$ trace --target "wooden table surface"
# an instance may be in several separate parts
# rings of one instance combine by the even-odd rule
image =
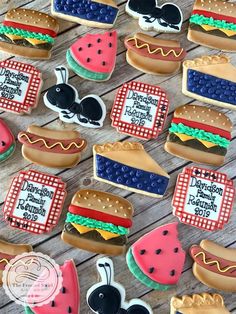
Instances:
[[[184,96],[181,91],[181,73],[168,77],[146,75],[134,69],[126,63],[124,46],[123,41],[126,35],[139,31],[138,23],[126,14],[124,9],[126,1],[116,0],[120,10],[119,16],[115,26],[118,31],[119,36],[116,68],[110,80],[102,83],[96,83],[84,80],[70,71],[70,83],[78,88],[81,96],[91,93],[95,93],[102,97],[107,107],[107,116],[103,129],[96,130],[75,126],[88,141],[88,147],[79,165],[73,169],[68,169],[61,170],[39,167],[24,160],[21,154],[21,145],[17,142],[16,152],[10,159],[0,165],[0,206],[2,206],[12,178],[20,171],[31,168],[61,176],[67,184],[68,195],[58,226],[49,234],[38,236],[19,231],[8,226],[2,218],[0,222],[0,238],[16,243],[28,243],[33,245],[35,251],[40,251],[51,256],[58,263],[62,263],[67,259],[73,258],[77,266],[81,289],[81,314],[87,314],[91,313],[86,303],[86,293],[89,287],[97,281],[97,274],[95,265],[98,255],[73,248],[61,241],[60,236],[69,203],[74,193],[79,189],[87,187],[111,192],[124,197],[133,203],[135,209],[134,222],[129,238],[130,243],[132,243],[151,230],[163,224],[169,223],[177,220],[172,214],[171,202],[177,176],[185,166],[192,166],[193,164],[182,159],[172,156],[164,151],[163,146],[166,139],[171,118],[176,107],[185,104],[198,104],[200,103]],[[94,180],[92,176],[93,170],[92,145],[96,143],[105,143],[111,141],[136,140],[118,133],[112,128],[109,114],[117,90],[124,82],[135,80],[158,85],[167,91],[170,102],[170,108],[166,125],[164,130],[157,140],[141,141],[145,148],[150,154],[170,175],[170,182],[165,196],[160,200],[131,193]],[[44,82],[42,94],[37,109],[32,111],[31,115],[19,116],[5,112],[0,112],[0,116],[9,124],[16,138],[19,131],[26,129],[28,125],[33,124],[50,127],[69,127],[59,122],[58,114],[45,107],[42,97],[47,89],[56,82],[53,70],[57,65],[66,64],[65,54],[67,49],[78,37],[88,33],[103,32],[99,29],[93,29],[60,20],[60,31],[53,52],[52,58],[48,61],[27,61],[42,70]],[[187,257],[182,276],[177,287],[166,292],[160,292],[149,289],[134,278],[129,271],[125,262],[125,256],[113,258],[114,263],[116,280],[126,287],[127,298],[140,297],[152,306],[154,314],[169,314],[169,301],[172,296],[210,291],[215,292],[198,282],[194,277],[191,270],[192,260]],[[183,246],[187,251],[191,244],[198,243],[201,239],[208,238],[214,240],[227,247],[236,247],[236,211],[234,210],[229,223],[225,227],[223,231],[211,233],[202,231],[179,223],[179,234]],[[152,34],[161,38],[174,39],[180,40],[188,53],[188,59],[208,54],[220,53],[218,51],[199,46],[188,41],[186,37],[189,17],[193,4],[193,0],[175,0],[174,2],[182,7],[184,18],[183,28],[180,34]],[[0,5],[0,21],[4,20],[4,15],[8,9],[16,6],[40,10],[46,13],[50,13],[50,5],[49,0],[39,0],[33,1],[21,0],[3,1]],[[236,128],[234,128],[232,142],[228,151],[225,164],[217,169],[226,173],[235,181],[236,175]],[[24,313],[23,307],[17,305],[6,296],[3,289],[0,289],[0,313]],[[236,313],[236,298],[234,293],[223,293],[226,305],[232,313]],[[217,108],[229,116],[236,125],[236,112]],[[236,54],[231,54],[232,60],[236,66]],[[10,57],[0,53],[0,59]],[[16,59],[22,61],[21,57]]]

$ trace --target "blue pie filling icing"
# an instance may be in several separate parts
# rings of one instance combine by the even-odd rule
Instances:
[[[231,104],[236,105],[236,83],[207,74],[194,70],[189,69],[188,72],[188,76],[187,87],[188,91],[192,92],[201,96],[209,98],[214,100]]]
[[[61,13],[77,17],[81,19],[88,20],[101,23],[113,24],[116,18],[118,13],[118,9],[111,6],[89,0],[54,0],[54,7],[55,11]]]
[[[131,188],[144,191],[155,194],[162,195],[164,194],[168,186],[169,178],[156,174],[142,170],[137,169],[115,161],[97,154],[96,157],[96,175],[102,179]]]

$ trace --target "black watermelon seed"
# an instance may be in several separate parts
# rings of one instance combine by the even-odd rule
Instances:
[[[168,234],[168,230],[164,230],[163,233],[164,236]]]
[[[100,37],[99,39],[98,37],[97,42],[100,43],[101,41]]]
[[[92,60],[89,58],[87,58],[87,62],[90,62]]]
[[[140,249],[140,254],[143,255],[144,255],[146,251],[147,250],[143,249],[141,251]]]
[[[66,291],[66,289],[63,285],[62,290],[63,295]]]
[[[175,276],[175,270],[171,270],[170,272],[170,276]]]
[[[68,313],[72,313],[72,310],[70,306],[69,306],[67,311]]]
[[[87,46],[90,48],[91,46],[92,48],[92,44],[90,42]]]
[[[111,48],[112,47],[112,43],[109,43],[109,47]]]
[[[177,246],[175,249],[174,247],[174,253],[177,253],[179,250]]]
[[[100,54],[103,52],[99,49],[97,53]]]
[[[109,35],[111,38],[113,34],[112,33],[111,31],[109,34]]]
[[[162,250],[161,249],[157,249],[156,252],[156,254],[160,255],[158,254],[160,254]]]
[[[55,302],[54,299],[51,303],[51,307],[55,307]]]
[[[102,65],[105,66],[106,64],[105,60],[104,62],[103,60]]]
[[[150,267],[152,268],[149,268],[149,273],[153,273],[154,271],[154,267]]]
[[[1,141],[1,145],[4,147],[6,144],[4,141]]]
[[[82,47],[80,47],[79,46],[78,51],[82,51]]]

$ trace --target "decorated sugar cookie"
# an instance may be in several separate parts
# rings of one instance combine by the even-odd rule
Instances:
[[[34,125],[32,125],[27,128],[27,131],[23,131],[18,134],[18,138],[19,142],[23,144],[22,149],[22,153],[23,157],[31,162],[47,167],[58,168],[70,168],[76,166],[79,162],[81,158],[81,152],[86,148],[87,144],[86,140],[82,139],[79,133],[75,130],[54,130]]]
[[[230,292],[236,292],[236,248],[226,248],[212,241],[208,240],[202,240],[199,245],[193,245],[190,249],[190,254],[194,261],[193,268],[193,273],[196,278],[201,282],[209,287]]]
[[[79,97],[77,89],[73,86],[68,83],[69,76],[67,68],[63,66],[60,66],[55,69],[55,74],[57,78],[57,83],[53,86],[45,93],[44,98],[44,102],[46,106],[54,111],[59,113],[60,120],[69,123],[76,123],[86,127],[95,128],[99,128],[103,126],[103,122],[106,116],[106,107],[104,103],[101,98],[95,95],[88,95],[81,99]]]
[[[108,258],[104,257],[97,260],[96,264],[98,273],[100,274],[101,280],[99,283],[93,285],[87,292],[87,302],[89,306],[93,313],[102,314],[116,314],[120,313],[135,314],[153,314],[152,310],[149,305],[140,299],[133,299],[129,301],[125,301],[126,293],[124,288],[121,284],[114,281],[114,269],[112,260]]]
[[[106,32],[102,34],[87,34],[83,37],[80,37],[69,49],[66,56],[69,67],[78,75],[85,79],[96,81],[104,81],[108,80],[111,76],[115,67],[116,60],[117,46],[117,31],[112,31],[110,32]]]
[[[184,168],[183,172],[179,174],[176,184],[176,186],[172,202],[173,210],[173,214],[178,217],[180,221],[198,228],[209,231],[214,231],[219,229],[223,229],[225,224],[228,223],[234,203],[235,190],[233,181],[228,178],[226,174],[208,169],[196,167],[192,167],[190,168]]]
[[[229,310],[227,310],[224,304],[224,301],[221,295],[217,294],[202,293],[202,294],[185,295],[181,297],[172,297],[171,300],[171,310],[170,314],[198,314],[202,313],[213,314],[230,314]]]
[[[184,105],[176,109],[169,130],[169,134],[164,148],[169,153],[185,159],[204,164],[209,164],[218,166],[223,164],[227,153],[227,150],[230,144],[233,125],[229,118],[224,114],[216,110],[204,106],[196,105]]]
[[[169,176],[151,157],[145,150],[142,144],[135,142],[124,142],[107,143],[103,145],[94,145],[93,149],[94,163],[94,177],[98,180],[125,189],[138,193],[158,198],[163,197],[168,185],[169,180]]]
[[[158,32],[164,32],[173,33],[180,32],[182,26],[183,20],[183,16],[181,11],[179,7],[173,3],[168,2],[163,4],[162,6],[158,6],[157,0],[128,0],[125,10],[131,16],[136,19],[138,19],[140,28],[146,31],[154,30]]]
[[[0,109],[6,111],[13,113],[20,114],[30,114],[32,109],[36,108],[38,104],[39,97],[42,85],[42,77],[40,72],[32,65],[20,62],[11,59],[9,60],[0,61]]]
[[[130,135],[138,138],[145,139],[157,138],[159,134],[163,130],[169,107],[169,102],[166,93],[158,86],[133,81],[129,83],[126,83],[118,90],[111,113],[112,125],[117,128],[118,132]]]
[[[55,39],[59,30],[59,25],[56,19],[49,15],[39,11],[22,8],[16,8],[8,11],[3,22],[0,26],[0,50],[9,54],[18,55],[26,58],[35,59],[49,59],[51,56],[51,52]]]
[[[75,194],[69,207],[65,224],[64,229],[61,236],[63,241],[73,246],[89,251],[102,254],[115,255],[120,255],[125,253],[126,249],[126,245],[128,241],[127,237],[132,224],[133,208],[130,202],[123,198],[112,194],[96,190],[85,189],[79,191]]]
[[[148,233],[135,242],[130,248],[126,256],[127,265],[132,274],[141,282],[148,287],[153,289],[166,291],[178,283],[182,272],[185,260],[185,252],[182,248],[178,236],[177,223],[171,223],[157,228]]]
[[[71,0],[65,2],[64,0],[51,0],[52,4],[52,12],[53,16],[73,22],[77,23],[91,27],[106,28],[112,28],[117,18],[119,11],[115,1],[111,0],[75,0],[71,1]]]
[[[15,139],[11,131],[8,127],[6,123],[1,119],[0,120],[0,163],[3,162],[9,158],[14,153],[16,144],[15,143]]]
[[[14,177],[4,203],[3,212],[5,221],[12,227],[32,233],[39,234],[50,232],[56,225],[60,217],[66,195],[66,189],[65,191],[66,184],[58,177],[33,170],[29,170],[27,171],[21,171],[18,175]]]

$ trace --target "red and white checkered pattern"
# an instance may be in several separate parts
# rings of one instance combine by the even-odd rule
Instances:
[[[12,227],[24,230],[33,233],[40,234],[51,231],[52,229],[57,223],[61,214],[66,195],[66,189],[65,191],[66,184],[58,177],[43,173],[32,170],[20,172],[18,176],[13,179],[12,183],[6,198],[5,201],[3,210],[4,214],[4,218]],[[14,216],[14,211],[23,181],[26,180],[42,184],[56,189],[54,195],[46,224],[39,223],[18,217]]]
[[[118,91],[113,106],[111,113],[112,126],[116,127],[120,133],[124,133],[142,139],[146,139],[157,138],[159,134],[163,129],[168,112],[169,108],[169,102],[167,98],[166,93],[158,86],[151,85],[139,82],[134,81],[124,84]],[[122,111],[126,101],[127,94],[129,90],[133,90],[139,92],[147,93],[151,95],[155,95],[160,97],[160,99],[157,108],[154,126],[152,129],[141,126],[136,125],[122,121],[121,120]],[[165,110],[161,109],[165,106]]]
[[[21,72],[25,74],[29,74],[31,78],[28,83],[28,88],[24,102],[22,103],[12,100],[6,98],[0,97],[0,108],[7,111],[19,114],[26,113],[30,113],[32,109],[37,106],[38,97],[42,84],[41,73],[34,67],[32,65],[19,62],[12,60],[7,60],[0,62],[0,68],[4,68],[16,70]]]
[[[235,191],[232,180],[228,179],[226,174],[211,170],[197,167],[192,167],[190,168],[184,168],[183,172],[179,175],[177,181],[175,190],[172,202],[173,209],[173,214],[179,218],[181,222],[209,231],[213,231],[219,229],[223,229],[225,223],[229,221],[230,216],[233,206]],[[188,190],[191,178],[191,177],[195,177],[201,179],[208,180],[212,182],[219,183],[224,185],[224,192],[222,198],[222,205],[220,209],[220,213],[217,221],[192,214],[185,212],[185,206],[188,195]]]

